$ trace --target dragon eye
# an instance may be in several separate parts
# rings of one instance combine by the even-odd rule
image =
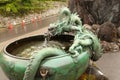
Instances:
[[[80,21],[79,20],[75,20],[75,25],[80,25]]]
[[[75,23],[77,25],[80,23],[76,20]]]

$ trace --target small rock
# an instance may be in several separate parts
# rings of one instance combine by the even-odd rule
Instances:
[[[120,50],[120,38],[117,39],[117,44],[119,47]]]
[[[120,37],[120,25],[117,29],[118,35],[119,39]]]
[[[104,41],[101,41],[101,45],[103,49],[103,52],[107,52],[111,51],[111,46],[108,42]]]
[[[82,25],[87,29],[91,31],[92,29],[92,27],[90,25],[86,24]]]
[[[98,32],[98,36],[101,40],[110,42],[115,41],[116,41],[117,35],[117,29],[113,23],[109,22],[104,22],[106,23],[102,24]]]
[[[115,52],[119,51],[119,46],[115,43],[110,43],[112,51]]]
[[[98,33],[100,26],[99,24],[94,24],[93,23],[92,28],[95,32],[95,34],[99,34]]]
[[[100,25],[98,24],[93,24],[92,27],[93,30],[98,30],[100,27]]]
[[[96,31],[91,28],[93,27],[88,24],[84,24],[83,26],[88,30],[89,30],[94,33],[96,34]]]

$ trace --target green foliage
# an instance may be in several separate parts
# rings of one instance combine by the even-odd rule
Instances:
[[[6,7],[6,12],[10,12],[17,13],[18,11],[15,4],[13,3],[9,3],[11,4],[7,4]]]
[[[52,7],[51,2],[52,1],[66,1],[64,0],[0,0],[0,14],[4,16],[19,16],[17,15],[22,16],[29,13],[34,12],[38,12],[43,11],[51,7]]]

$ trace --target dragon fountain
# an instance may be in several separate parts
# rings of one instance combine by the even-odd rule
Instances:
[[[10,43],[4,48],[0,55],[0,65],[7,76],[10,80],[78,80],[80,76],[82,76],[86,71],[89,66],[90,61],[97,61],[102,55],[100,42],[96,35],[95,35],[91,32],[85,29],[83,25],[82,24],[81,20],[78,16],[77,13],[71,13],[69,9],[68,8],[64,8],[60,11],[58,19],[59,20],[54,23],[50,24],[50,25],[47,32],[43,35],[32,36],[20,39]]]

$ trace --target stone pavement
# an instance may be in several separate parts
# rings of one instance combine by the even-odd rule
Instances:
[[[101,70],[109,79],[110,80],[120,80],[120,51],[117,52],[105,53],[100,60],[97,61],[97,65]]]

